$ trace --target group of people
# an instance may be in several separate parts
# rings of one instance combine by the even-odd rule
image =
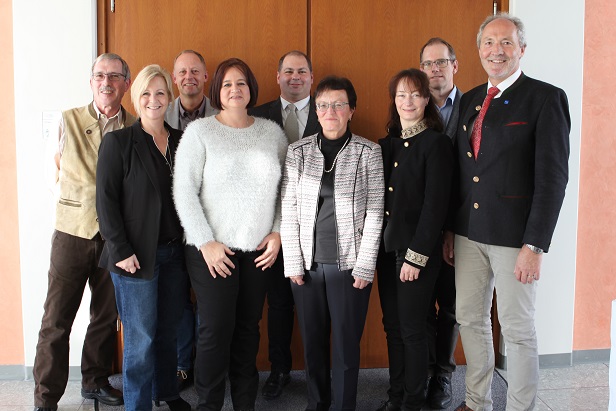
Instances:
[[[93,63],[90,83],[94,99],[90,105],[62,113],[54,158],[59,190],[47,296],[34,367],[36,411],[55,411],[68,379],[68,337],[87,281],[92,292],[91,315],[82,355],[82,396],[131,410],[152,410],[152,402],[165,401],[171,411],[191,411],[191,406],[178,393],[190,370],[195,309],[197,328],[194,371],[199,410],[222,410],[228,377],[234,410],[254,410],[258,391],[257,357],[262,309],[267,297],[270,374],[261,392],[268,401],[279,397],[290,380],[292,334],[295,309],[303,341],[307,388],[307,410],[354,410],[356,406],[361,341],[376,269],[389,361],[388,397],[376,411],[420,410],[424,405],[440,410],[452,404],[451,380],[459,326],[467,362],[466,399],[455,411],[492,410],[491,381],[494,365],[490,317],[493,290],[498,291],[499,317],[509,360],[508,410],[532,410],[538,383],[538,355],[534,321],[534,304],[542,254],[548,250],[567,185],[570,119],[564,91],[524,75],[519,66],[526,47],[523,22],[505,13],[488,17],[479,28],[476,45],[489,81],[462,95],[452,80],[459,67],[453,47],[441,38],[431,38],[420,51],[419,69],[405,69],[394,75],[389,82],[390,105],[386,136],[376,143],[350,131],[358,97],[349,78],[324,76],[311,97],[313,75],[310,57],[296,50],[280,57],[277,74],[281,97],[257,107],[258,83],[248,64],[234,57],[220,63],[213,76],[208,99],[202,89],[209,76],[202,55],[189,49],[176,56],[172,75],[156,64],[144,67],[133,80],[125,60],[114,54],[102,54]],[[118,313],[124,329],[123,393],[109,385]],[[131,85],[131,98],[138,119],[123,109],[120,102]],[[190,301],[189,286],[195,291],[196,310]],[[181,95],[174,101],[173,82]]]

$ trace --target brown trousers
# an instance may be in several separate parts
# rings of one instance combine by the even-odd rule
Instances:
[[[35,383],[34,400],[35,406],[44,407],[55,407],[64,393],[67,384],[69,372],[69,338],[72,326],[82,299],[87,281],[91,290],[90,321],[84,341],[81,363],[82,388],[93,389],[107,385],[111,370],[116,338],[116,326],[117,312],[114,293],[114,287],[108,271],[97,267],[104,243],[99,233],[91,241],[55,230],[52,237],[51,258],[48,276],[48,288],[33,370]]]

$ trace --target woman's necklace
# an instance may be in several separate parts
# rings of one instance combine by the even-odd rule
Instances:
[[[350,140],[350,138],[347,138],[347,139],[342,147],[338,152],[335,157],[333,162],[332,165],[329,170],[324,168],[324,172],[326,173],[330,173],[334,168],[336,164],[337,160],[337,159],[340,154],[344,149],[346,147]],[[321,141],[322,140],[318,139],[318,145],[320,151],[321,149]]]
[[[168,130],[167,131],[167,140],[166,149],[164,153],[163,152],[158,145],[154,136],[152,136],[154,143],[158,150],[158,151],[162,156],[170,171],[170,175],[173,176],[173,161],[171,155],[171,153],[169,147],[169,140],[170,134]]]

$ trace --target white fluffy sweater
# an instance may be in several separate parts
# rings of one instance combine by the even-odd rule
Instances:
[[[185,232],[187,244],[198,247],[212,240],[220,242],[231,248],[252,252],[270,232],[279,232],[280,220],[279,185],[288,143],[283,131],[275,122],[256,117],[254,124],[244,129],[236,129],[222,124],[213,116],[192,121],[185,130],[175,156],[173,192],[177,212]]]

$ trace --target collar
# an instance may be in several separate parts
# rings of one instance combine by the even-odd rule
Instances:
[[[294,103],[293,103],[298,111],[300,111],[304,109],[309,103],[310,97],[310,95],[305,98]],[[282,97],[280,97],[281,102],[283,111],[287,109],[285,108],[292,103],[286,100]]]
[[[192,117],[196,118],[199,117],[203,117],[203,114],[205,110],[206,102],[206,98],[204,94],[202,101],[200,105],[196,110],[192,112],[188,112],[188,111],[184,109],[183,105],[181,104],[181,100],[182,99],[178,98],[180,117]]]
[[[420,122],[410,127],[403,129],[401,133],[401,138],[403,139],[407,139],[412,137],[420,133],[426,129],[427,129],[426,119],[422,119]]]
[[[500,90],[499,94],[498,94],[493,98],[499,98],[506,89],[508,88],[521,76],[522,72],[520,66],[515,72],[506,79],[498,84],[496,87]],[[493,86],[489,79],[487,85],[487,89],[488,91],[490,87],[494,87]]]
[[[98,121],[99,119],[100,121],[101,117],[108,119],[106,120],[108,121],[112,120],[116,118],[118,119],[118,124],[123,124],[122,119],[122,109],[121,105],[118,111],[114,116],[108,117],[105,115],[100,111],[95,103],[92,103],[93,107],[97,116]]]

